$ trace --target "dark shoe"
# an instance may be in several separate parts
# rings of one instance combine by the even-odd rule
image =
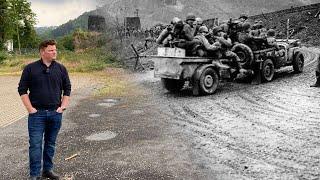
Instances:
[[[309,86],[312,87],[320,87],[320,84],[316,83],[312,85]]]
[[[42,178],[48,178],[52,180],[59,180],[59,175],[58,175],[52,171],[43,171],[42,176]]]
[[[30,175],[29,180],[40,180],[40,177],[38,176],[31,176]]]

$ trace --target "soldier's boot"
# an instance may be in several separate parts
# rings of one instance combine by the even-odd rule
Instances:
[[[233,58],[232,56],[232,59],[236,67],[238,73],[243,74],[251,74],[251,69],[250,71],[246,69],[243,68],[240,62],[240,58],[235,54]]]
[[[316,72],[316,80],[315,84],[310,85],[310,87],[320,87],[320,72]]]

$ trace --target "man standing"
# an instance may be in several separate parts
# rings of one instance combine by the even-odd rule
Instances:
[[[41,59],[26,66],[23,71],[19,84],[18,91],[21,97],[23,103],[29,113],[28,120],[29,146],[29,157],[30,179],[35,180],[40,179],[41,165],[43,161],[42,177],[52,179],[59,179],[59,176],[53,172],[53,160],[55,149],[57,136],[61,126],[62,114],[68,105],[71,89],[71,85],[66,68],[61,64],[55,61],[57,54],[56,41],[52,40],[47,40],[40,43],[39,50]],[[42,146],[43,140],[44,142],[44,146]]]
[[[313,84],[309,87],[320,87],[320,55],[319,55],[316,69],[316,80],[315,84]]]

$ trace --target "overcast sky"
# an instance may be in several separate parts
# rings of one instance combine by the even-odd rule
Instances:
[[[76,18],[83,13],[91,10],[96,9],[97,4],[97,0],[27,0],[32,3],[31,4],[31,8],[36,15],[37,21],[36,27],[47,26],[57,26],[65,23],[72,19]]]

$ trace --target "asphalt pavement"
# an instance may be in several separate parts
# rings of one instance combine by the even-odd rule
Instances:
[[[213,174],[208,170],[193,162],[197,157],[190,149],[191,145],[187,143],[186,138],[169,123],[171,117],[164,114],[158,107],[157,102],[152,101],[147,94],[131,95],[120,97],[95,97],[91,95],[96,86],[89,88],[80,88],[73,92],[72,97],[72,103],[63,116],[63,125],[58,137],[55,160],[55,171],[61,175],[62,179],[137,179],[205,179],[215,179]],[[0,127],[0,146],[1,150],[0,155],[0,179],[28,179],[28,148],[27,119],[26,116],[5,127]]]

